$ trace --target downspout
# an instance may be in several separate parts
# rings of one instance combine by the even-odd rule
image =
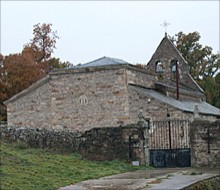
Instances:
[[[176,68],[176,99],[179,100],[179,75],[178,66],[178,62],[179,61],[175,60]]]

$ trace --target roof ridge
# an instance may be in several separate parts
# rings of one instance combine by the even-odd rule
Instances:
[[[109,58],[115,62],[117,61],[115,60],[122,61],[128,63],[128,62],[124,60],[119,58],[107,57],[108,58]]]
[[[91,64],[93,62],[98,61],[102,59],[106,58],[106,56],[102,56],[104,57],[101,57],[92,61],[82,64],[80,65],[84,65],[82,66],[89,64]]]
[[[189,72],[188,75],[188,76],[196,86],[203,94],[204,92],[204,91],[200,86],[193,78],[190,74]]]
[[[171,40],[166,36],[163,38],[166,38],[171,44],[175,49],[180,56],[182,58],[184,62],[188,64],[188,63],[185,58],[184,58],[180,52]]]
[[[72,68],[88,67],[101,66],[108,65],[125,64],[129,64],[128,62],[118,58],[108,57],[109,56],[104,56],[102,57],[89,62],[75,66]]]

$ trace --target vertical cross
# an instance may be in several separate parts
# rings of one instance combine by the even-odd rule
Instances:
[[[201,138],[207,141],[207,145],[208,147],[207,146],[208,150],[208,155],[210,152],[211,147],[210,149],[211,142],[214,138],[211,133],[210,127],[208,125],[207,130],[207,132],[205,136],[204,136]]]
[[[166,20],[160,25],[165,28],[165,36],[167,33],[167,29],[168,25],[170,25],[170,23],[168,23]]]

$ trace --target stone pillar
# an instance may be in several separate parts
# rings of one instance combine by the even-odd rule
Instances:
[[[194,110],[194,118],[199,118],[199,109],[198,105],[195,105]]]
[[[149,164],[150,162],[150,157],[149,159],[150,154],[149,153],[149,137],[150,121],[149,123],[150,119],[149,118],[145,118],[142,111],[141,110],[138,116],[139,118],[138,124],[139,122],[139,126],[142,128],[143,136],[143,150],[144,156],[143,160],[144,164]]]
[[[144,133],[144,150],[145,160],[145,164],[149,164],[150,163],[150,159],[149,156],[150,158],[149,143],[149,127],[150,129],[149,122],[149,118],[146,122],[146,125],[143,131]]]

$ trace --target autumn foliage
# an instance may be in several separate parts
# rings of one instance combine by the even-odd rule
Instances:
[[[58,40],[59,38],[56,31],[52,31],[52,24],[43,24],[38,24],[34,25],[33,34],[33,39],[31,39],[29,43],[25,44],[21,53],[7,55],[7,56],[0,55],[0,117],[0,121],[6,120],[6,109],[3,103],[6,100],[10,98],[19,92],[23,90],[38,80],[48,74],[51,69],[58,68],[63,68],[72,65],[68,62],[63,63],[58,59],[52,57],[53,50],[57,47],[55,46],[57,38]]]

